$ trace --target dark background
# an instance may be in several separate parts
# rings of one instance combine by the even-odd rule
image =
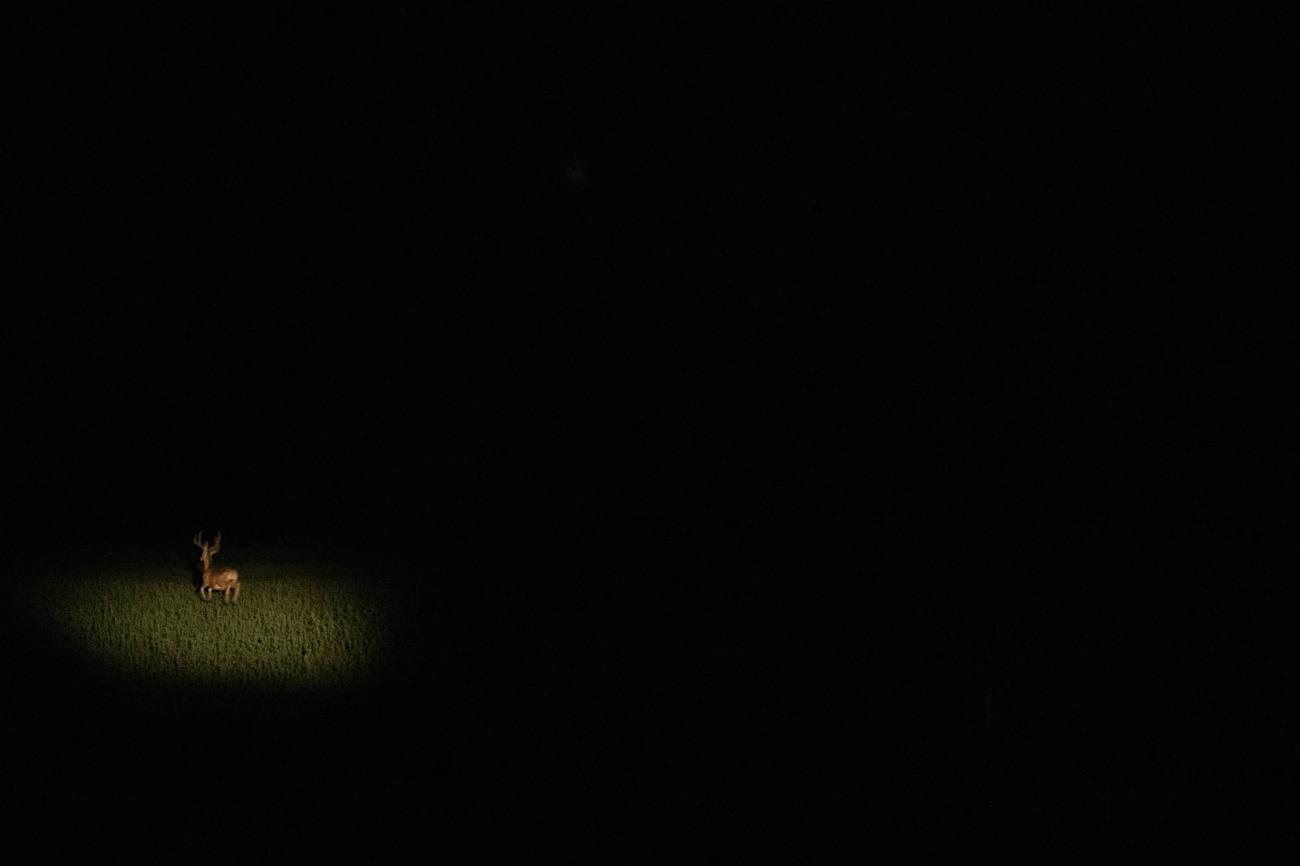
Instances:
[[[14,567],[66,548],[166,545],[221,528],[229,546],[279,545],[385,559],[402,575],[416,640],[409,662],[369,696],[295,710],[256,700],[225,710],[232,726],[282,732],[312,722],[298,753],[256,736],[247,762],[194,783],[165,756],[137,762],[155,706],[102,685],[56,701],[45,684],[74,679],[66,661],[33,653],[17,731],[32,738],[60,713],[81,733],[112,717],[102,764],[41,785],[34,758],[12,787],[16,804],[83,805],[143,764],[124,811],[161,804],[165,785],[241,801],[237,818],[197,818],[287,841],[274,810],[340,844],[401,843],[413,820],[432,833],[656,859],[685,845],[718,853],[735,840],[798,843],[831,814],[808,808],[835,780],[932,854],[1044,842],[1073,819],[1115,828],[1174,824],[1210,797],[1251,789],[1241,730],[1269,739],[1295,654],[1283,627],[1294,592],[1265,566],[1291,514],[1275,505],[1289,481],[1273,241],[1283,239],[1269,154],[1281,152],[1269,52],[1228,63],[1250,39],[1225,25],[1207,42],[1138,20],[816,21],[794,13],[714,20],[616,8],[599,13],[519,12],[475,4],[383,18],[296,8],[256,15],[52,15],[23,22],[11,167],[15,220],[4,321],[5,521]],[[196,695],[185,722],[206,719],[212,697]],[[326,776],[318,754],[345,752]]]

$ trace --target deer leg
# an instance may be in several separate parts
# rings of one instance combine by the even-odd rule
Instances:
[[[238,582],[233,585],[233,602],[237,603],[240,595],[241,586]]]

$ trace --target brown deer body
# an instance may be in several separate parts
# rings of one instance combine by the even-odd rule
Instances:
[[[225,602],[237,602],[240,594],[240,585],[238,571],[232,568],[213,567],[212,560],[219,551],[221,543],[221,532],[217,533],[215,540],[211,543],[204,543],[201,532],[193,539],[193,544],[201,549],[201,559],[203,567],[202,582],[199,595],[206,601],[210,601],[212,590],[222,591]]]

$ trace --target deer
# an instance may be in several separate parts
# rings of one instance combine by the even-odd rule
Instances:
[[[204,601],[210,601],[213,589],[223,592],[223,602],[238,602],[241,587],[237,570],[226,567],[213,567],[212,560],[221,548],[221,534],[219,530],[214,541],[209,544],[203,541],[201,531],[193,539],[193,544],[201,549],[201,559],[203,567],[202,584],[199,592]]]

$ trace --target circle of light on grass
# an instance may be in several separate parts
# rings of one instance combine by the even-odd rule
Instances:
[[[53,638],[110,675],[127,679],[202,686],[293,689],[340,688],[360,683],[382,666],[388,653],[391,600],[380,585],[357,578],[343,567],[327,564],[294,565],[244,560],[241,569],[246,588],[238,604],[200,600],[187,575],[172,567],[144,564],[129,566],[88,566],[33,580],[31,601],[37,613],[51,628]]]

